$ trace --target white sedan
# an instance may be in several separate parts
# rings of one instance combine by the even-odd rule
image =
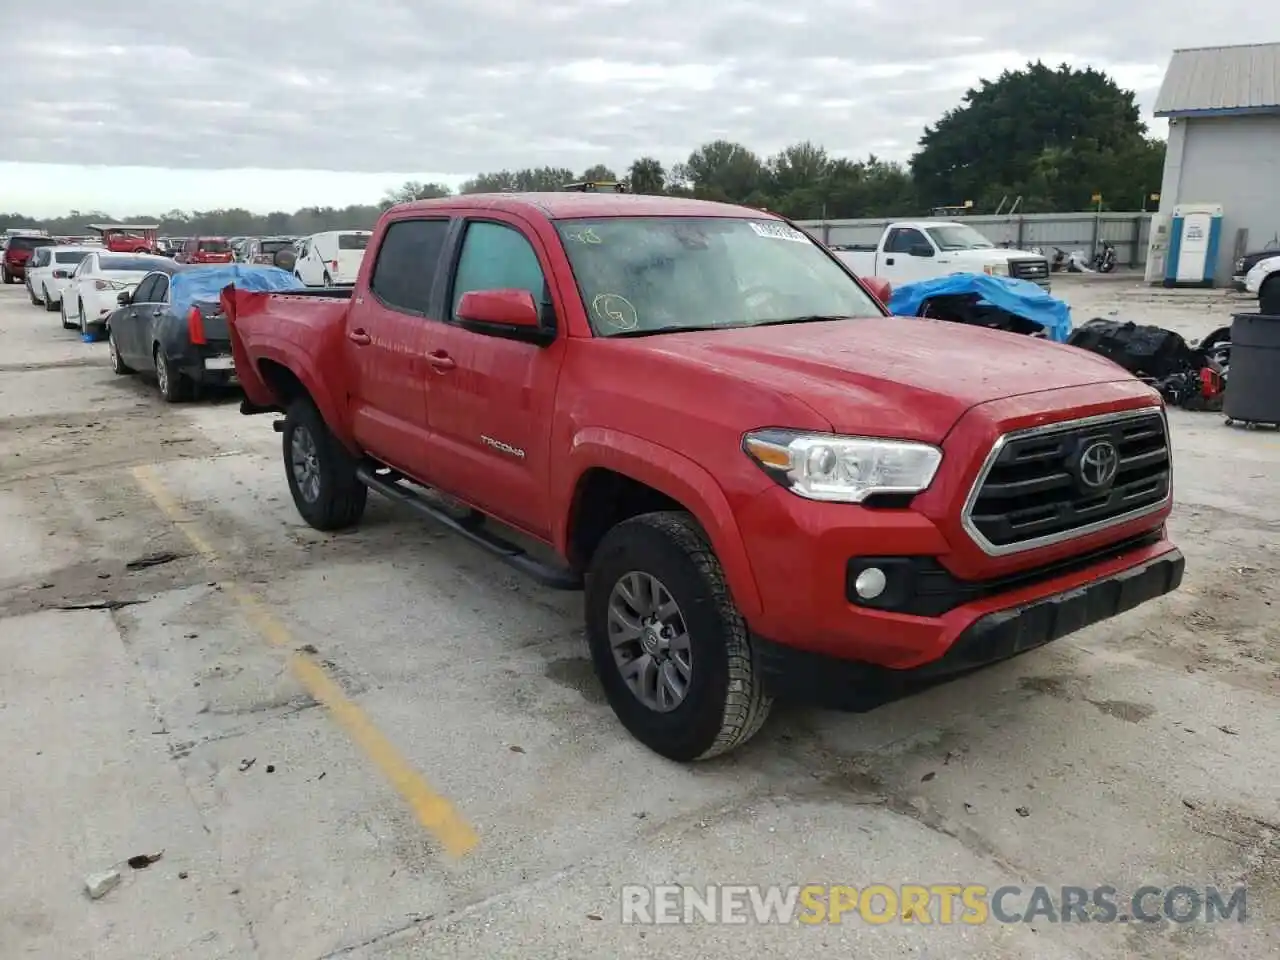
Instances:
[[[27,270],[27,282],[33,303],[42,303],[49,312],[59,310],[63,290],[76,266],[86,256],[99,248],[72,246],[39,247],[33,254]]]
[[[103,322],[119,305],[118,299],[121,292],[132,291],[147,274],[156,271],[173,272],[179,267],[167,257],[140,254],[97,251],[84,257],[72,274],[62,294],[61,307],[62,324],[64,328],[78,328],[83,335],[101,330]]]

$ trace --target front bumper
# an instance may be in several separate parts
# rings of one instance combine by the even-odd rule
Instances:
[[[752,637],[765,685],[771,695],[834,709],[866,710],[976,669],[1027,652],[1175,590],[1181,583],[1185,565],[1183,554],[1165,540],[1154,557],[1149,550],[1137,551],[1144,558],[1103,575],[1079,585],[978,615],[956,632],[943,656],[910,669],[894,669],[797,649],[757,636]]]

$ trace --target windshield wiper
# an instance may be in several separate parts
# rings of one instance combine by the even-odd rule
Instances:
[[[842,321],[854,318],[847,315],[802,315],[797,316],[757,322],[749,325],[755,327],[800,323],[819,322]]]
[[[855,318],[847,315],[803,315],[770,320],[685,326],[673,326],[649,329],[638,329],[608,334],[609,339],[634,338],[664,334],[672,334],[690,332],[702,332],[733,329],[746,329],[769,326],[815,322],[842,321]]]

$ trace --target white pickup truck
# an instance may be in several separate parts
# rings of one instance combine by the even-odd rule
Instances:
[[[1019,250],[998,247],[971,226],[957,222],[935,221],[902,221],[889,224],[876,245],[832,245],[831,249],[859,276],[882,278],[897,286],[956,273],[983,273],[1026,280],[1038,284],[1046,290],[1050,289],[1050,266],[1045,257]]]

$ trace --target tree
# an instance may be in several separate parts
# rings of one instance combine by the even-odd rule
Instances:
[[[704,145],[691,153],[679,174],[686,179],[695,196],[719,200],[735,200],[743,203],[766,183],[765,169],[758,156],[743,145],[723,140],[718,140]]]
[[[428,199],[450,196],[453,192],[448,186],[437,183],[424,183],[416,181],[407,181],[398,188],[387,191],[383,199],[383,205],[388,207],[396,204]]]
[[[578,179],[585,182],[617,182],[617,177],[613,170],[603,164],[598,164],[586,169]]]
[[[495,173],[481,174],[465,182],[459,191],[463,194],[502,192],[536,192],[559,191],[565,184],[575,181],[573,171],[567,168],[539,167],[512,171],[502,170]]]
[[[996,81],[985,81],[966,93],[961,104],[925,130],[911,164],[911,173],[925,206],[940,206],[973,200],[980,209],[994,207],[1002,196],[1024,196],[1023,209],[1079,210],[1088,207],[1091,196],[1106,187],[1132,205],[1139,196],[1158,151],[1149,143],[1134,93],[1120,88],[1108,75],[1090,68],[1078,71],[1066,65],[1053,70],[1038,61],[1019,71],[1005,71]],[[1140,169],[1125,169],[1125,165],[1137,162]]]
[[[632,163],[628,172],[629,187],[631,192],[639,194],[659,195],[665,192],[667,176],[666,172],[661,162],[651,157],[641,157]]]

